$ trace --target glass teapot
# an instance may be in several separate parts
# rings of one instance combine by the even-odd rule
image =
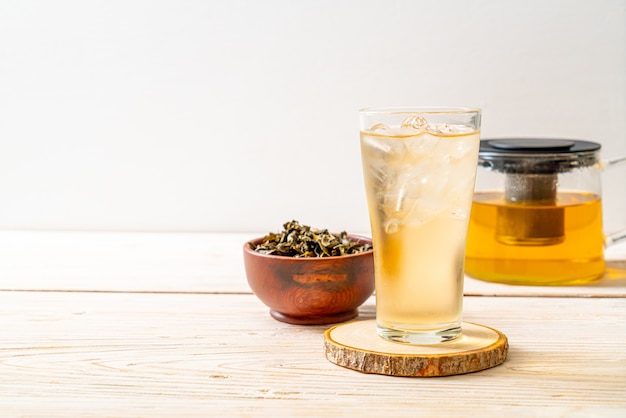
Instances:
[[[532,285],[569,285],[590,283],[602,277],[606,269],[603,253],[606,242],[603,231],[602,216],[600,144],[582,140],[527,138],[482,139],[480,148],[476,185],[467,238],[465,269],[469,276],[483,280],[502,283]]]

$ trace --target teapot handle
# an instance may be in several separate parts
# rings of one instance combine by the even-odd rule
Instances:
[[[626,239],[626,229],[622,229],[612,233],[605,235],[604,242],[604,247],[606,248],[611,246],[621,241]],[[608,160],[601,161],[601,168],[604,172],[605,169],[611,169],[622,164],[626,163],[626,156],[622,156],[616,157]]]
[[[626,239],[626,229],[624,229],[605,236],[604,241],[604,247],[606,248],[611,246],[625,239]]]
[[[622,157],[617,157],[607,160],[601,161],[601,167],[603,170],[607,168],[610,168],[617,165],[622,165],[620,164],[626,163],[626,156],[620,156]]]

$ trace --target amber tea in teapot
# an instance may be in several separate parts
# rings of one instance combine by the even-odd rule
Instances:
[[[574,140],[526,138],[481,140],[479,165],[467,239],[465,269],[468,275],[485,281],[529,285],[567,285],[588,283],[601,278],[605,270],[599,159],[600,145],[593,142]]]

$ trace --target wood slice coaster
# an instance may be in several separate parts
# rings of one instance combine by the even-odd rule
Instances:
[[[387,341],[377,335],[375,319],[352,322],[335,326],[327,330],[324,335],[325,341],[324,345],[326,358],[334,364],[365,373],[399,376],[424,377],[456,375],[474,372],[497,366],[505,361],[508,350],[508,341],[506,336],[498,330],[474,323],[463,323],[463,333],[454,340],[439,344],[427,345],[412,345]]]

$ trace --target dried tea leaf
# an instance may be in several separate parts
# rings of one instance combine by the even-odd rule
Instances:
[[[253,248],[256,252],[291,257],[325,257],[355,254],[371,250],[372,246],[369,244],[364,244],[351,240],[345,230],[338,235],[329,233],[327,229],[315,229],[306,225],[302,225],[296,220],[284,223],[282,232],[276,233],[270,233],[264,237],[262,242]]]

